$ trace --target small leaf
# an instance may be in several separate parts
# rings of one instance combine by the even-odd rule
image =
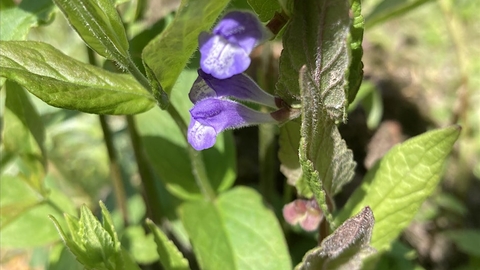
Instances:
[[[78,61],[66,56],[56,49],[46,43],[27,41],[13,41],[5,42],[1,41],[0,46],[0,75],[14,81],[23,86],[30,92],[50,105],[57,107],[99,114],[133,114],[147,111],[155,105],[155,99],[130,75],[112,73],[104,70]]]
[[[107,263],[115,254],[115,248],[114,243],[112,237],[108,233],[101,225],[99,221],[95,217],[90,210],[84,205],[81,208],[81,215],[79,225],[79,231],[82,243],[86,252],[86,255],[90,263],[94,265],[98,265],[103,263]]]
[[[310,188],[329,223],[333,226],[331,211],[328,206],[331,202],[333,195],[339,192],[342,186],[349,182],[352,178],[354,173],[355,163],[353,160],[353,153],[347,147],[345,142],[341,137],[337,127],[334,122],[328,115],[325,108],[318,108],[319,93],[313,84],[312,79],[304,67],[301,71],[302,99],[302,129],[301,127],[302,138],[300,144],[300,159],[305,179],[309,184]]]
[[[274,16],[275,12],[281,12],[282,8],[277,0],[248,0],[248,3],[252,8],[258,15],[260,20],[263,22],[265,22],[269,20]]]
[[[369,246],[373,227],[375,222],[373,214],[369,207],[365,207],[360,213],[346,221],[341,225],[329,236],[322,241],[320,247],[313,249],[306,254],[302,262],[295,269],[301,270],[330,269],[332,270],[337,269],[360,269],[362,265],[362,259],[376,251]]]
[[[106,232],[107,231],[113,241],[115,249],[116,252],[120,252],[120,242],[118,238],[117,234],[115,230],[111,216],[105,205],[101,200],[99,204],[101,208],[102,218],[102,225]]]
[[[190,269],[188,261],[184,258],[182,253],[178,249],[175,245],[151,220],[147,219],[146,223],[150,230],[153,234],[155,242],[157,246],[157,250],[162,266],[167,270],[179,270],[183,269],[187,270]]]
[[[256,269],[271,270],[291,269],[290,258],[282,231],[274,213],[265,206],[260,195],[252,189],[244,187],[237,187],[220,195],[216,201],[194,201],[183,204],[180,209],[180,216],[190,238],[201,269]]]
[[[362,45],[364,28],[364,19],[361,13],[361,0],[351,0],[351,9],[353,16],[353,20],[350,27],[349,42],[351,56],[351,60],[349,68],[348,79],[348,87],[347,91],[348,95],[348,103],[352,103],[360,87],[361,83],[363,79],[363,64],[361,60],[362,59],[363,51]]]
[[[434,130],[413,138],[391,149],[366,175],[363,183],[350,198],[346,205],[340,212],[336,218],[336,222],[341,222],[366,205],[370,206],[376,217],[376,225],[373,232],[372,241],[372,246],[380,251],[387,249],[391,243],[411,221],[422,203],[433,191],[439,182],[444,162],[451,150],[460,133],[460,126],[453,126],[443,129]]]
[[[52,20],[54,8],[54,6],[51,0],[22,0],[18,6],[14,5],[9,5],[3,6],[3,1],[0,10],[0,16],[2,23],[0,34],[0,40],[24,40],[26,37],[30,29],[39,25],[47,23]]]
[[[200,32],[209,30],[212,25],[229,2],[228,0],[220,0],[216,1],[204,0],[183,0],[172,23],[159,35],[148,44],[143,51],[142,56],[146,64],[150,67],[163,88],[169,95],[178,77],[198,45],[197,40]]]
[[[137,263],[144,264],[151,264],[159,260],[159,256],[157,252],[153,234],[145,234],[145,228],[141,225],[136,225],[134,226],[128,226],[122,233],[122,247],[126,249],[129,253],[134,258]]]
[[[114,3],[110,0],[78,0],[74,1],[66,0],[53,0],[63,13],[71,25],[85,42],[90,47],[99,54],[111,60],[118,62],[124,66],[128,66],[128,61],[129,57],[128,52],[129,45],[123,24],[115,8]]]
[[[416,8],[432,0],[382,0],[366,17],[366,27],[369,28],[380,23],[382,23],[390,19],[403,15]]]

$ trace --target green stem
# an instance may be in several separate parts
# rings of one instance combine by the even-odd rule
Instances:
[[[129,59],[129,64],[127,67],[128,70],[134,77],[148,92],[152,94],[152,87],[149,81],[143,73],[142,73],[131,59]]]
[[[211,200],[215,199],[216,195],[215,192],[210,183],[206,171],[201,152],[199,152],[194,149],[188,144],[188,154],[190,158],[192,167],[192,172],[196,182],[205,198]],[[174,120],[184,136],[185,140],[187,139],[187,134],[188,128],[185,122],[179,113],[171,103],[167,110],[170,115]]]
[[[135,124],[135,120],[133,116],[130,115],[126,117],[128,125],[128,129],[130,136],[134,153],[136,160],[139,173],[144,191],[144,193],[147,209],[148,217],[158,224],[160,223],[162,215],[160,198],[161,196],[156,185],[157,185],[154,175],[153,170],[150,165],[149,161],[146,156],[140,137],[136,129]]]
[[[113,136],[111,131],[108,125],[105,115],[99,115],[99,118],[101,125],[105,143],[109,159],[110,174],[114,190],[115,197],[117,206],[120,210],[123,216],[123,220],[125,227],[128,223],[128,214],[126,202],[127,201],[126,194],[123,181],[120,167],[114,145],[113,140]]]

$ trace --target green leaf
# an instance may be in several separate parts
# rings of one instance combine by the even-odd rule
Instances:
[[[148,157],[156,172],[162,181],[166,184],[166,188],[174,195],[183,199],[196,199],[203,198],[202,194],[192,174],[191,162],[187,150],[187,143],[185,137],[168,113],[157,108],[153,108],[150,112],[136,116],[137,128],[141,136],[142,141]],[[218,191],[225,190],[233,184],[236,176],[236,164],[234,143],[231,135],[229,132],[220,134],[217,138],[217,142],[213,148],[202,152],[209,180],[213,188]],[[190,116],[188,110],[193,106],[188,98],[188,92],[190,88],[197,76],[196,71],[184,71],[172,93],[171,100],[186,122],[190,121]]]
[[[111,60],[119,62],[122,66],[128,66],[129,62],[129,56],[128,51],[129,45],[123,24],[115,8],[114,3],[110,0],[78,0],[74,1],[66,0],[53,0],[66,17],[69,22],[88,46],[89,46],[99,54]]]
[[[44,147],[45,131],[42,120],[33,106],[23,88],[11,81],[7,81],[5,86],[6,90],[5,111],[4,118],[3,143],[5,152],[13,153],[21,158],[20,167],[24,168],[22,171],[25,179],[40,193],[44,193],[43,180],[45,173],[45,151]]]
[[[167,270],[179,270],[183,269],[187,270],[190,269],[188,261],[184,258],[182,253],[178,249],[175,245],[151,220],[147,219],[146,223],[150,230],[153,234],[154,239],[157,246],[157,252],[159,256],[162,266]]]
[[[111,216],[105,205],[102,201],[98,201],[101,208],[102,218],[102,225],[105,230],[110,236],[113,241],[114,247],[116,252],[120,252],[120,242],[118,238],[117,234],[115,230]]]
[[[83,246],[84,246],[88,260],[94,265],[101,264],[109,261],[116,251],[115,249],[115,245],[112,238],[106,230],[102,226],[85,204],[81,208],[81,215],[79,225],[79,232]]]
[[[369,28],[393,18],[403,15],[416,8],[432,0],[382,0],[366,17],[366,22],[365,27]]]
[[[300,137],[300,124],[294,121],[290,121],[280,127],[279,144],[279,149],[278,156],[281,163],[280,169],[283,174],[287,177],[287,182],[291,185],[295,185],[297,181],[302,175],[298,153]]]
[[[24,40],[31,28],[43,24],[45,24],[52,20],[54,7],[52,0],[22,0],[18,6],[14,5],[7,5],[3,6],[3,0],[2,2],[2,6],[0,10],[0,16],[2,24],[0,34],[0,40]]]
[[[137,263],[144,264],[151,264],[158,261],[159,257],[157,253],[153,234],[145,234],[145,230],[143,226],[139,225],[127,227],[123,232],[121,241],[124,248],[130,253]]]
[[[247,0],[249,5],[251,6],[254,11],[258,14],[260,20],[263,22],[269,21],[274,16],[275,12],[281,12],[282,8],[279,3],[278,0]]]
[[[78,61],[66,56],[56,49],[46,43],[27,41],[13,41],[5,42],[1,41],[0,46],[0,75],[17,82],[39,98],[50,105],[63,108],[98,114],[134,114],[146,111],[155,106],[155,99],[130,75],[112,73],[104,70]]]
[[[295,269],[301,270],[330,269],[347,269],[352,270],[361,268],[363,259],[369,255],[375,253],[375,250],[369,246],[373,227],[375,222],[373,214],[369,207],[365,207],[361,212],[346,221],[336,229],[333,233],[323,240],[320,246],[307,252],[302,261]]]
[[[312,86],[317,90],[314,110],[318,110],[317,106],[322,106],[331,118],[335,120],[344,120],[348,94],[346,92],[347,86],[348,69],[351,61],[349,40],[351,20],[349,16],[349,2],[345,0],[307,0],[296,2],[290,23],[285,31],[283,41],[283,49],[280,59],[280,75],[276,87],[276,93],[289,104],[298,104],[301,100],[300,96],[299,77],[300,69],[305,65],[311,79]]]
[[[329,223],[333,226],[331,213],[328,204],[332,203],[332,197],[341,190],[342,186],[349,182],[352,178],[354,173],[355,163],[353,160],[353,153],[347,147],[345,142],[342,138],[334,121],[328,116],[327,109],[321,106],[321,95],[314,85],[314,80],[303,67],[301,71],[302,99],[302,123],[301,132],[302,136],[300,144],[300,159],[305,179],[308,181],[310,188]]]
[[[220,14],[229,2],[228,0],[220,0],[216,1],[204,0],[183,0],[172,23],[159,35],[148,44],[143,51],[142,56],[145,62],[153,71],[160,84],[167,93],[170,93],[178,77],[198,45],[197,39],[200,32],[209,30]]]
[[[290,258],[281,228],[273,212],[265,206],[261,196],[254,190],[244,187],[237,187],[224,193],[220,194],[216,201],[194,201],[183,204],[180,209],[180,216],[192,242],[196,256],[202,269],[273,269],[278,270],[291,268]]]
[[[434,130],[413,138],[391,149],[366,175],[362,186],[358,188],[336,218],[337,223],[345,220],[353,213],[359,211],[362,207],[369,206],[375,214],[376,222],[372,238],[372,246],[380,251],[388,249],[391,243],[411,221],[422,203],[433,191],[439,182],[444,162],[451,150],[460,133],[460,126],[452,126],[442,129]]]
[[[363,79],[363,64],[361,60],[362,59],[363,51],[362,45],[364,28],[364,19],[361,13],[361,0],[351,0],[351,9],[353,16],[353,20],[350,27],[349,43],[351,56],[351,61],[349,69],[348,78],[348,87],[347,91],[348,95],[348,102],[352,103],[360,87],[361,83]]]

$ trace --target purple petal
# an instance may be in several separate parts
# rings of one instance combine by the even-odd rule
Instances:
[[[218,35],[213,35],[202,33],[199,37],[199,49],[201,54],[200,65],[203,71],[219,79],[224,79],[243,72],[247,69],[251,61],[247,52],[237,44],[228,42],[226,39]]]
[[[204,126],[209,126],[214,128],[215,132],[219,133],[226,129],[236,128],[263,123],[277,123],[269,114],[256,111],[234,101],[215,98],[206,98],[196,103],[190,111],[192,118]]]
[[[212,147],[215,143],[217,134],[213,128],[209,126],[205,126],[201,124],[197,121],[195,119],[191,118],[190,124],[188,128],[188,133],[187,135],[188,141],[192,147],[198,151],[206,149]]]
[[[199,76],[193,85],[189,95],[191,101],[195,103],[199,100],[209,97],[232,97],[241,100],[253,102],[271,107],[276,107],[275,101],[275,97],[262,90],[250,77],[242,73],[223,80],[218,79],[211,75],[210,75],[199,69],[198,72]]]
[[[248,55],[252,50],[265,36],[264,28],[258,19],[257,16],[249,12],[233,11],[226,14],[219,22],[213,30],[214,34],[222,36],[231,43],[236,44],[244,49]]]

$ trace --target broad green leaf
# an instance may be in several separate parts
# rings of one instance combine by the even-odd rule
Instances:
[[[350,34],[348,42],[350,47],[351,59],[348,76],[348,87],[347,91],[348,95],[348,103],[352,103],[360,87],[361,83],[363,79],[363,64],[361,60],[362,59],[363,51],[362,45],[364,28],[364,19],[361,13],[361,0],[351,0],[351,9],[353,16],[353,20],[350,27]]]
[[[283,39],[283,49],[280,59],[280,75],[276,87],[276,93],[289,104],[300,103],[299,71],[305,65],[312,84],[316,91],[315,110],[319,111],[317,107],[322,106],[330,118],[336,120],[344,120],[348,94],[346,90],[348,86],[348,70],[351,60],[349,38],[352,20],[349,16],[349,0],[306,0],[296,2],[294,6],[294,12],[290,23],[285,31]]]
[[[304,257],[302,262],[294,269],[302,270],[331,269],[329,270],[342,269],[346,269],[351,270],[360,269],[362,265],[362,260],[369,255],[375,253],[375,250],[369,246],[373,227],[375,222],[373,214],[369,207],[365,207],[361,212],[346,221],[336,229],[333,233],[323,240],[320,246],[309,251]]]
[[[148,44],[143,51],[142,56],[147,66],[151,68],[156,77],[165,91],[170,94],[175,83],[181,72],[194,52],[198,45],[197,39],[200,32],[209,30],[218,17],[229,2],[228,0],[219,0],[215,1],[205,0],[182,0],[181,4],[172,23],[165,30]]]
[[[31,103],[24,89],[14,82],[6,81],[6,93],[3,138],[4,151],[17,155],[20,159],[17,163],[19,167],[22,178],[28,182],[37,192],[44,193],[43,179],[45,175],[45,157],[44,143],[45,131],[42,120]]]
[[[0,46],[0,75],[14,81],[23,86],[30,92],[50,105],[63,108],[98,114],[133,114],[147,111],[155,105],[155,100],[131,75],[112,73],[70,58],[46,43],[27,41],[13,41],[5,42],[1,41]]]
[[[162,266],[167,270],[179,270],[183,269],[187,270],[190,269],[188,261],[184,258],[182,253],[178,249],[175,245],[151,220],[147,219],[146,223],[150,230],[153,234],[154,239],[157,246],[157,252],[159,256]]]
[[[187,152],[187,143],[185,137],[167,111],[163,111],[158,108],[154,108],[149,112],[136,116],[137,128],[139,132],[148,157],[156,172],[160,178],[166,185],[167,190],[177,197],[184,199],[194,199],[203,198],[195,180],[192,173],[191,162]],[[211,184],[214,189],[218,191],[225,190],[233,184],[236,176],[236,164],[234,143],[231,134],[227,132],[217,137],[217,142],[213,148],[202,152],[208,176]],[[190,121],[190,116],[188,110],[193,106],[188,98],[188,92],[197,75],[196,71],[189,70],[183,73],[174,89],[172,93],[171,100],[186,122]]]
[[[327,206],[332,203],[332,197],[341,190],[342,186],[349,182],[353,176],[356,163],[353,160],[353,153],[347,147],[345,142],[342,138],[334,121],[328,116],[327,109],[321,106],[321,95],[315,85],[314,80],[305,69],[301,69],[302,101],[302,120],[300,148],[300,160],[305,178],[308,182],[311,190],[328,221],[332,224],[331,207]]]
[[[376,222],[372,238],[372,246],[380,251],[388,249],[392,241],[397,238],[401,231],[406,228],[413,218],[420,206],[433,191],[439,182],[444,162],[451,150],[460,133],[460,126],[453,126],[442,129],[434,130],[413,138],[391,149],[366,175],[363,183],[350,198],[345,207],[341,210],[336,218],[337,223],[345,220],[353,213],[359,211],[362,207],[369,206],[375,214]]]
[[[185,203],[180,209],[180,217],[189,235],[197,258],[202,269],[262,269],[266,270],[271,269],[278,270],[291,268],[290,258],[281,228],[273,212],[265,206],[260,195],[255,191],[246,187],[237,187],[222,194],[214,201],[194,201]]]
[[[122,247],[126,249],[131,255],[137,263],[146,264],[151,264],[159,260],[159,256],[157,253],[153,234],[146,234],[144,226],[139,225],[134,226],[128,226],[122,233]]]
[[[0,36],[0,40],[24,40],[26,37],[30,29],[39,25],[47,23],[52,20],[54,7],[52,0],[22,0],[18,6],[14,5],[7,5],[3,6],[3,0],[2,2],[2,6],[0,10],[1,27]]]
[[[382,23],[390,19],[403,15],[416,8],[432,0],[383,0],[373,9],[371,13],[366,16],[366,22],[365,27],[369,28],[380,23]]]
[[[110,0],[78,0],[74,1],[66,0],[53,0],[66,17],[69,22],[88,46],[89,46],[99,54],[111,60],[116,61],[125,66],[129,66],[129,56],[128,51],[129,45],[123,24],[115,8],[114,3]]]
[[[281,12],[282,8],[278,0],[247,0],[249,5],[251,6],[254,11],[258,14],[260,20],[263,22],[269,21],[274,16],[275,12]]]
[[[23,180],[14,176],[4,174],[0,176],[0,209],[1,217],[0,240],[0,246],[5,248],[9,247],[14,248],[24,248],[35,247],[53,243],[59,240],[59,235],[51,223],[48,217],[49,214],[59,217],[62,215],[57,210],[66,211],[73,207],[71,202],[65,198],[65,195],[55,190],[51,190],[48,198],[43,198]]]

